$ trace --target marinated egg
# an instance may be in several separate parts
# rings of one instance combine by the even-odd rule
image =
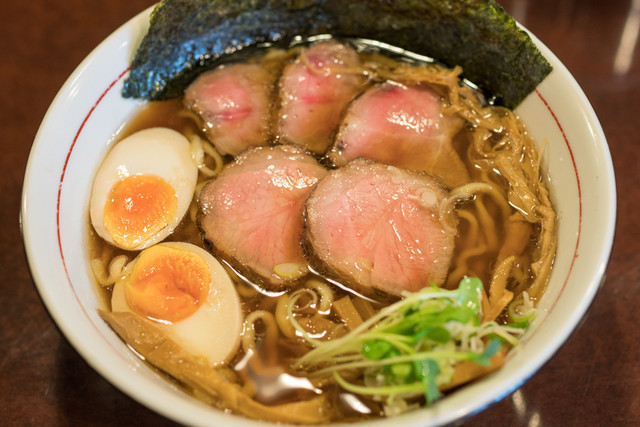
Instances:
[[[166,238],[180,222],[187,210],[193,197],[197,180],[197,165],[192,161],[189,141],[179,132],[166,128],[151,128],[134,133],[116,144],[106,157],[95,176],[90,205],[90,213],[92,224],[98,235],[107,241],[123,249],[130,250],[141,250]]]
[[[172,339],[192,355],[202,358],[212,365],[218,365],[227,361],[235,354],[239,345],[243,322],[241,304],[233,283],[220,263],[207,251],[190,243],[174,242],[164,242],[143,250],[127,269],[125,276],[114,285],[111,304],[114,312],[132,312],[152,321]]]

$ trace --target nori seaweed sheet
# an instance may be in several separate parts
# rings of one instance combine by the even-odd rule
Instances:
[[[181,95],[186,87],[202,71],[212,68],[237,52],[266,43],[288,44],[297,36],[331,34],[335,36],[367,38],[386,43],[433,58],[448,66],[462,65],[464,77],[480,87],[488,98],[509,108],[515,108],[550,72],[552,68],[525,32],[517,27],[515,22],[494,0],[172,0],[162,0],[152,13],[150,27],[135,55],[123,91],[123,96],[153,100],[170,99]]]

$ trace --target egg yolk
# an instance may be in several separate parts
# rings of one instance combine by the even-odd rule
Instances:
[[[200,256],[195,253],[181,249],[164,246],[154,246],[141,252],[126,283],[125,290],[125,297],[132,310],[152,320],[168,323],[176,322],[184,319],[195,313],[204,302],[209,292],[211,281],[211,274],[207,262]]]
[[[104,226],[117,245],[125,249],[133,249],[142,244],[168,225],[177,212],[177,196],[172,186],[161,177],[153,175],[131,175],[117,182],[111,189],[104,207]]]

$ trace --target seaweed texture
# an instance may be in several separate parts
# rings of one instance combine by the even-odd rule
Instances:
[[[493,0],[366,0],[356,1],[332,0],[162,0],[152,13],[150,27],[135,56],[123,90],[123,96],[153,100],[170,99],[181,95],[185,87],[203,70],[210,69],[228,58],[231,54],[268,43],[288,44],[297,36],[331,34],[335,36],[369,38],[434,58],[448,66],[461,65],[466,78],[479,86],[494,103],[514,108],[550,73],[551,67],[525,32],[518,28],[514,20]]]

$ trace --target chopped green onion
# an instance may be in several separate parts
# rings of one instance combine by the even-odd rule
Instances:
[[[390,366],[390,371],[397,383],[406,383],[408,379],[412,376],[414,370],[412,364],[408,362],[403,362],[401,363],[396,363]]]
[[[535,310],[533,306],[533,302],[529,299],[527,293],[525,293],[512,301],[508,306],[507,312],[511,320],[516,324],[526,324],[528,327],[529,321],[535,316]]]
[[[283,278],[287,278],[292,277],[296,275],[300,272],[301,267],[300,263],[291,262],[289,263],[285,263],[277,264],[274,268],[274,273]]]

